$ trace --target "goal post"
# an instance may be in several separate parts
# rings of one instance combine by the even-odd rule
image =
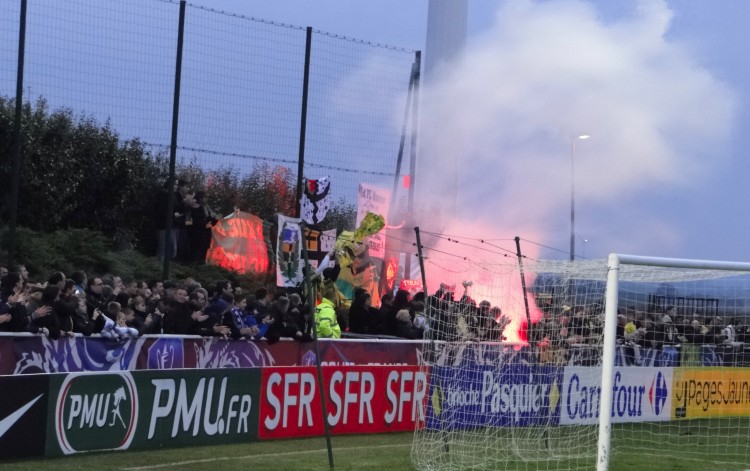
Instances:
[[[557,261],[525,260],[521,263],[465,260],[451,265],[443,280],[426,293],[425,310],[428,327],[421,357],[430,383],[423,417],[416,425],[411,454],[415,470],[507,469],[606,470],[614,458],[616,467],[625,458],[635,469],[667,459],[725,469],[750,464],[750,342],[750,321],[750,263],[692,260],[613,254],[606,260]],[[695,391],[695,383],[708,390]],[[426,269],[438,260],[432,257]]]
[[[613,389],[614,379],[617,319],[619,303],[619,277],[621,265],[625,265],[696,270],[705,270],[735,272],[750,272],[750,263],[685,259],[665,258],[620,254],[613,253],[608,256],[608,263],[604,337],[603,341],[601,394],[597,459],[597,471],[608,471],[611,449]]]

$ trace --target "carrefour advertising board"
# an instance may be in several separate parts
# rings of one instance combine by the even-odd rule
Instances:
[[[672,392],[673,417],[678,419],[685,418],[732,417],[743,416],[750,416],[750,370],[746,368],[678,368],[674,370],[674,388]]]
[[[562,369],[549,366],[536,366],[519,364],[493,366],[453,367],[432,367],[430,375],[430,394],[426,416],[426,429],[445,428],[468,429],[489,426],[499,427],[547,425],[558,421],[560,392]]]
[[[638,367],[615,367],[612,390],[612,423],[659,421],[671,420],[671,412],[672,368]],[[564,372],[560,418],[560,425],[578,424],[593,424],[598,422],[601,402],[601,367],[565,367]]]

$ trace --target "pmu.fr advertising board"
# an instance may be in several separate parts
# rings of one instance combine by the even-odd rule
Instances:
[[[77,373],[50,376],[47,428],[47,455],[55,455],[100,450],[144,449],[193,445],[209,445],[253,441],[257,440],[257,402],[260,383],[260,371],[256,369],[222,369],[218,370],[186,370],[96,373]]]
[[[423,422],[427,392],[428,374],[415,366],[330,366],[322,369],[326,407],[325,416],[332,434],[372,433],[414,430],[415,424]],[[314,367],[263,368],[262,388],[260,394],[258,437],[262,439],[300,437],[321,435],[325,433],[320,390],[318,386],[317,373]]]
[[[672,395],[673,417],[677,419],[688,419],[718,417],[742,417],[750,416],[750,369],[742,368],[698,367],[694,368],[674,368],[674,383]]]
[[[640,367],[616,367],[613,374],[611,419],[612,423],[658,421],[671,420],[672,368]],[[602,367],[565,367],[562,385],[562,397],[560,411],[560,425],[578,424],[596,424],[599,419],[602,393],[601,386]]]
[[[519,363],[499,365],[475,365],[471,367],[435,367],[431,368],[429,397],[425,426],[429,429],[469,429],[488,426],[498,427],[517,426],[539,426],[559,423],[559,412],[560,388],[562,380],[562,369],[553,367]]]

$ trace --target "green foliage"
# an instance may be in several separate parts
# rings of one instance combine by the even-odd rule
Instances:
[[[26,260],[41,273],[50,268],[66,271],[88,268],[94,272],[117,272],[124,276],[159,273],[159,265],[136,257],[110,258],[110,247],[153,255],[156,247],[156,223],[163,215],[156,214],[157,200],[168,174],[168,160],[164,154],[152,154],[138,139],[123,141],[108,122],[102,125],[91,117],[77,115],[70,109],[50,110],[45,99],[23,105],[21,154],[22,162],[19,177],[18,220],[19,231],[17,252],[19,260]],[[176,176],[191,182],[193,191],[205,189],[210,207],[221,215],[230,214],[236,206],[267,221],[275,221],[276,212],[291,216],[296,214],[296,180],[289,168],[259,162],[247,174],[229,166],[207,171],[200,167],[195,158],[191,163],[177,167]],[[11,156],[13,144],[14,100],[0,95],[0,155]],[[355,207],[341,199],[331,210],[319,229],[353,230],[356,214]],[[11,211],[11,184],[0,185],[0,223],[7,222]],[[0,181],[12,182],[12,158],[0,159]],[[38,246],[29,246],[45,233],[50,233]],[[30,233],[42,233],[25,240]],[[86,250],[83,245],[97,249]]]
[[[113,240],[102,233],[85,229],[76,229],[62,230],[51,233],[40,233],[27,228],[17,228],[17,262],[26,266],[32,279],[36,281],[45,281],[50,274],[56,271],[62,271],[68,276],[75,271],[82,270],[91,275],[116,274],[127,280],[141,280],[148,281],[162,278],[163,263],[152,257],[145,256],[132,248],[117,250],[113,248]],[[178,280],[192,278],[200,282],[205,287],[209,287],[221,280],[230,280],[236,285],[252,290],[269,282],[271,275],[239,275],[219,267],[210,265],[186,265],[174,262],[171,266],[172,278]],[[0,239],[7,239],[8,231],[5,227],[0,233]],[[0,251],[3,266],[7,258],[7,252]]]
[[[332,206],[321,224],[321,230],[337,229],[337,234],[339,234],[345,230],[353,231],[356,227],[356,220],[357,210],[354,204],[348,203],[344,199],[340,199],[337,203]]]
[[[101,126],[91,117],[76,117],[70,108],[50,111],[45,101],[41,99],[33,106],[27,103],[23,108],[23,135],[18,208],[19,224],[36,230],[49,231],[69,227],[81,227],[112,233],[117,227],[126,227],[137,218],[141,218],[163,178],[165,167],[163,159],[150,155],[137,140],[120,141],[118,134],[107,123]],[[15,102],[0,97],[0,140],[0,148],[11,148],[10,132]],[[5,215],[9,213],[9,185],[2,190],[7,194],[0,212]],[[2,181],[11,181],[10,165],[0,168]]]

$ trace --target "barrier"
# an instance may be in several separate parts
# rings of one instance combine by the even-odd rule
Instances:
[[[192,336],[147,336],[122,342],[114,341],[96,336],[62,338],[55,340],[37,335],[18,334],[14,335],[0,335],[0,375],[76,372],[87,371],[122,371],[224,368],[244,368],[276,366],[303,366],[316,364],[316,358],[312,342],[303,343],[285,339],[273,344],[263,341],[223,339]],[[323,365],[366,365],[373,364],[396,365],[420,365],[422,342],[399,340],[372,340],[320,340],[321,361]]]

